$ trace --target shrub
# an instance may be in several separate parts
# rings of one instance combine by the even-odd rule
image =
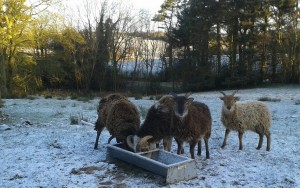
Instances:
[[[266,97],[267,96],[258,98],[258,101],[262,101],[275,102],[279,102],[282,100],[280,98],[276,98]]]
[[[138,93],[134,94],[134,96],[135,100],[139,100],[142,99],[143,95],[139,93]]]
[[[4,105],[4,102],[0,99],[0,107],[1,109]]]

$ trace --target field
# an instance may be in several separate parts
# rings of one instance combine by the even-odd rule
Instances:
[[[256,150],[258,135],[252,132],[244,133],[244,150],[238,150],[238,137],[236,132],[231,132],[225,149],[220,149],[223,139],[225,130],[220,120],[222,101],[218,98],[222,95],[218,92],[208,92],[194,93],[192,97],[207,104],[211,110],[213,121],[211,138],[209,142],[211,159],[206,160],[204,155],[195,157],[198,171],[198,178],[166,186],[162,177],[127,164],[122,162],[110,163],[106,160],[106,153],[107,141],[110,135],[105,129],[100,138],[98,151],[93,149],[96,133],[91,125],[75,124],[72,120],[79,118],[94,124],[97,118],[96,110],[99,98],[87,101],[73,100],[69,98],[63,99],[38,97],[30,99],[5,99],[1,111],[3,112],[0,123],[0,187],[6,188],[15,187],[102,187],[286,187],[300,187],[300,90],[300,86],[283,86],[283,87],[240,90],[237,95],[244,101],[261,99],[267,102],[272,115],[272,125],[271,130],[272,136],[270,153],[266,151],[266,139],[264,139],[262,150]],[[142,121],[147,110],[156,101],[145,98],[138,100],[129,98],[140,109]],[[171,152],[176,153],[176,144],[174,140]],[[185,151],[188,151],[188,144],[185,144]],[[189,153],[183,155],[190,157]],[[224,91],[230,93],[233,91]]]

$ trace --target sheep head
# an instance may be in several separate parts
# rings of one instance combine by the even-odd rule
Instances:
[[[235,104],[239,99],[239,97],[235,97],[234,95],[238,92],[238,90],[234,91],[231,95],[227,95],[222,91],[219,92],[225,96],[220,97],[220,98],[223,102],[223,110],[225,113],[229,113],[233,111],[234,111]]]
[[[126,142],[128,146],[132,151],[136,152],[140,152],[149,151],[155,149],[155,143],[149,141],[154,137],[149,135],[142,138],[141,138],[136,135],[129,135],[126,140]]]
[[[184,118],[188,113],[189,106],[191,105],[194,99],[195,98],[188,97],[192,94],[190,93],[189,93],[183,96],[178,96],[177,94],[173,93],[171,93],[173,97],[174,103],[174,111],[176,116],[181,120],[185,119]]]

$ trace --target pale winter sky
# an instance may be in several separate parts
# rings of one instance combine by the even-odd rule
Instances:
[[[160,9],[160,5],[165,1],[163,0],[131,0],[136,9],[146,9],[150,11],[151,13],[155,13]]]
[[[160,9],[160,5],[165,1],[163,0],[108,0],[108,2],[119,1],[125,2],[129,4],[132,4],[133,7],[131,8],[136,9],[144,9],[148,10],[152,13],[154,14],[155,13]],[[68,0],[64,1],[64,4],[70,7],[76,7],[76,8],[81,5],[85,2],[89,2],[91,3],[94,1],[92,0],[83,1],[73,0]],[[100,2],[99,0],[98,2]]]

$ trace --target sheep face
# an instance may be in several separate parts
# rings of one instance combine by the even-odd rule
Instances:
[[[230,113],[234,111],[235,107],[235,104],[237,100],[238,102],[238,97],[230,96],[223,96],[225,97],[220,97],[220,98],[223,102],[223,111],[226,113]]]
[[[173,93],[174,107],[174,112],[177,117],[181,120],[182,120],[187,116],[189,107],[192,103],[194,99],[189,97],[190,94],[188,94],[184,96],[179,96],[174,93]]]
[[[227,114],[232,113],[235,109],[235,104],[239,99],[239,97],[235,97],[234,94],[239,91],[234,91],[231,95],[227,95],[223,92],[221,90],[220,94],[221,92],[224,96],[219,98],[223,101],[223,106],[222,108],[225,114]]]
[[[155,143],[151,142],[147,142],[153,137],[151,136],[146,136],[142,138],[141,138],[136,135],[129,135],[127,138],[126,142],[130,149],[134,151],[135,152],[141,152],[148,151],[152,150],[156,148]]]

